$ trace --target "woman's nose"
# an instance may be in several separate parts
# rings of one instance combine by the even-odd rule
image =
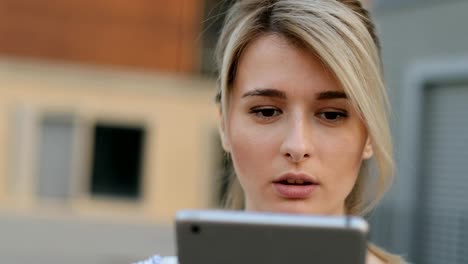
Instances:
[[[281,146],[281,152],[283,156],[291,162],[295,163],[299,163],[309,158],[311,154],[311,144],[308,139],[310,136],[308,131],[307,131],[305,122],[301,121],[294,121],[292,125],[288,128]]]

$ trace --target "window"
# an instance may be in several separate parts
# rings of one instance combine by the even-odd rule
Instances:
[[[94,129],[94,142],[91,183],[91,194],[116,197],[138,199],[141,195],[141,181],[143,150],[145,131],[142,127],[135,127],[98,123]]]
[[[418,209],[415,213],[417,224],[414,234],[416,239],[414,243],[415,263],[468,263],[468,207],[466,202],[468,198],[468,180],[467,176],[468,166],[468,122],[466,118],[468,95],[468,80],[451,80],[438,83],[428,83],[424,95],[423,113],[420,156],[421,168],[418,184],[419,189],[413,190],[419,194]]]
[[[38,157],[39,163],[38,183],[36,191],[39,197],[50,199],[67,200],[72,195],[73,171],[74,150],[73,145],[76,127],[73,116],[64,114],[48,114],[41,120],[40,127],[40,136]]]

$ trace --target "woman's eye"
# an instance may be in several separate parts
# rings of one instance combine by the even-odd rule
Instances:
[[[273,108],[259,108],[255,109],[252,109],[250,112],[256,116],[263,118],[271,118],[279,115],[282,113],[279,109]]]
[[[346,112],[332,111],[327,111],[319,114],[319,117],[326,120],[327,121],[336,122],[348,117],[348,114]]]

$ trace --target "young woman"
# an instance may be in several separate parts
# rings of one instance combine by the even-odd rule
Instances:
[[[218,44],[217,60],[219,67],[219,93],[217,97],[221,112],[220,131],[224,149],[232,159],[235,172],[231,180],[226,202],[227,208],[260,211],[331,215],[364,215],[375,206],[389,186],[393,172],[392,146],[387,114],[388,102],[383,82],[378,39],[368,13],[357,0],[240,0],[233,5],[228,14]],[[367,263],[402,263],[401,259],[369,244]],[[371,175],[368,169],[371,163],[375,163]],[[164,259],[160,260],[148,263],[164,263]],[[173,258],[167,263],[177,261]]]

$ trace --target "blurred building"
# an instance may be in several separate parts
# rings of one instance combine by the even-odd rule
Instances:
[[[377,0],[374,4],[375,10],[374,14],[382,40],[385,75],[391,97],[393,109],[393,127],[396,146],[397,176],[393,187],[386,201],[375,214],[373,220],[373,239],[393,251],[406,255],[412,263],[468,263],[468,117],[468,44],[468,2],[463,0],[440,1],[436,0],[407,0],[403,1]]]
[[[57,1],[0,0],[0,198],[0,263],[14,263],[34,261],[42,263],[129,263],[154,253],[175,254],[171,224],[176,211],[182,208],[212,208],[219,204],[222,178],[223,157],[217,133],[217,109],[214,103],[215,85],[212,56],[215,38],[222,18],[206,18],[211,15],[207,10],[227,8],[216,1],[185,0],[181,1],[142,0],[134,1],[83,0]]]

